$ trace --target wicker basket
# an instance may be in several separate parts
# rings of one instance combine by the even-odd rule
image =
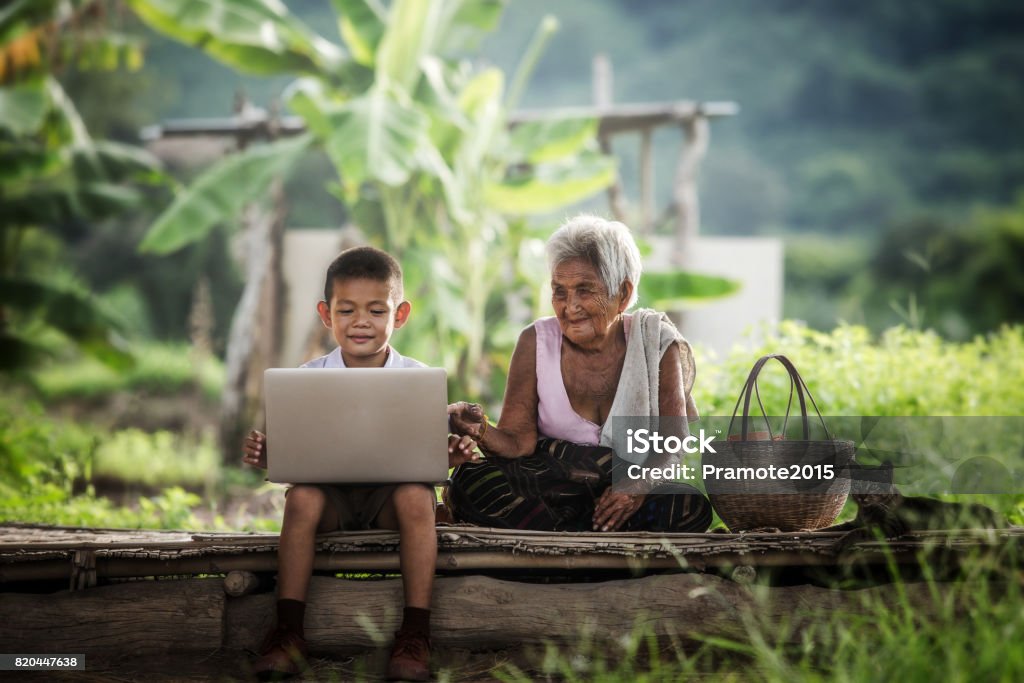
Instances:
[[[725,524],[734,532],[774,527],[784,532],[819,529],[832,524],[844,506],[850,488],[849,467],[854,455],[854,442],[828,439],[810,440],[806,400],[809,399],[823,426],[824,421],[804,381],[787,357],[774,354],[760,358],[752,369],[734,409],[728,440],[716,443],[716,453],[704,453],[703,463],[719,466],[749,468],[754,471],[784,468],[789,472],[795,467],[802,472],[809,465],[812,472],[821,472],[818,466],[831,465],[833,478],[816,477],[796,480],[760,479],[733,480],[722,482],[704,480],[710,501]],[[787,440],[773,434],[757,389],[757,378],[765,363],[772,359],[780,361],[789,373],[791,381],[789,404],[785,412],[788,421],[794,390],[799,400],[803,435],[803,440]],[[750,431],[750,401],[755,394],[768,426],[768,433]],[[732,427],[743,401],[739,434],[732,434]]]

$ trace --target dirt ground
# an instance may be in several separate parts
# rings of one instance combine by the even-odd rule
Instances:
[[[86,657],[87,670],[68,672],[2,672],[0,680],[53,681],[63,683],[112,683],[144,681],[148,683],[161,683],[197,681],[229,682],[255,680],[249,673],[251,655],[245,652],[231,651],[216,651],[211,653],[171,658],[114,658]],[[483,652],[476,653],[457,649],[436,649],[433,658],[434,680],[457,682],[488,682],[500,680],[490,672],[512,662],[525,670],[530,670],[527,655],[521,651]],[[381,681],[386,667],[388,651],[384,649],[360,655],[328,659],[312,658],[308,672],[291,680],[301,683],[320,682]]]
[[[59,683],[121,683],[222,682],[253,681],[249,667],[252,656],[245,652],[214,651],[210,653],[172,658],[134,658],[106,659],[95,657],[86,659],[87,670],[71,672],[34,672],[22,674],[1,673],[0,681],[43,681]],[[448,683],[496,683],[500,681],[564,681],[562,676],[543,673],[544,652],[542,648],[511,648],[507,650],[479,652],[453,648],[436,648],[432,660],[433,681]],[[288,680],[300,683],[346,683],[352,681],[382,681],[389,651],[382,649],[365,654],[327,659],[311,658],[309,669],[301,675]],[[687,675],[689,681],[724,683],[743,683],[764,679],[766,673],[748,665],[739,666],[725,665],[719,670]],[[586,667],[585,658],[575,657],[574,662]],[[602,676],[602,680],[614,680],[610,673]],[[577,671],[580,680],[586,678],[582,671]],[[622,683],[632,683],[625,678]],[[713,663],[710,668],[719,668]]]

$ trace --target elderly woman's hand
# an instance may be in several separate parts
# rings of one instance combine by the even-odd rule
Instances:
[[[596,502],[593,518],[593,531],[614,531],[620,528],[642,505],[647,496],[640,494],[633,495],[614,492],[610,486]]]
[[[479,404],[464,402],[456,402],[448,406],[449,426],[451,433],[461,436],[467,436],[477,439],[482,435],[485,417],[483,409]]]

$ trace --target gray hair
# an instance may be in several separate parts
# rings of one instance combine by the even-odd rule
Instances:
[[[636,301],[642,266],[639,250],[629,228],[621,222],[611,221],[591,214],[580,214],[564,222],[548,240],[546,246],[549,270],[566,261],[577,259],[594,265],[611,298],[616,296],[624,282],[629,281],[634,287],[626,308],[633,306]]]

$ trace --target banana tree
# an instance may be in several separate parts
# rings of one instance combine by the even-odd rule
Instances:
[[[119,337],[116,319],[101,308],[87,289],[52,262],[25,257],[25,245],[42,232],[60,237],[65,226],[102,220],[138,206],[144,200],[141,185],[162,181],[158,162],[140,149],[92,139],[74,106],[52,73],[69,60],[110,66],[137,62],[137,44],[110,32],[103,26],[105,3],[92,1],[20,1],[7,4],[0,12],[0,286],[0,371],[19,370],[46,357],[53,347],[69,341],[112,366],[123,367],[132,361]]]
[[[327,153],[339,175],[329,188],[348,208],[367,238],[401,258],[417,312],[401,342],[409,353],[447,368],[460,395],[486,398],[485,378],[496,339],[507,346],[507,340],[490,332],[506,320],[508,300],[525,282],[516,266],[529,217],[570,205],[606,187],[614,179],[615,163],[595,150],[593,120],[568,119],[555,123],[526,124],[509,134],[506,117],[511,103],[500,69],[474,69],[463,58],[496,25],[504,4],[495,0],[396,0],[387,6],[372,0],[334,0],[344,47],[327,42],[272,0],[128,0],[137,13],[155,29],[196,46],[239,70],[261,74],[290,73],[298,77],[286,91],[287,104],[306,121],[306,135],[250,148],[208,170],[157,220],[142,246],[149,251],[165,253],[204,236],[215,224],[233,220],[243,204],[258,200],[273,177],[286,172],[302,152],[316,145]],[[545,21],[514,81],[522,83],[554,25]]]

